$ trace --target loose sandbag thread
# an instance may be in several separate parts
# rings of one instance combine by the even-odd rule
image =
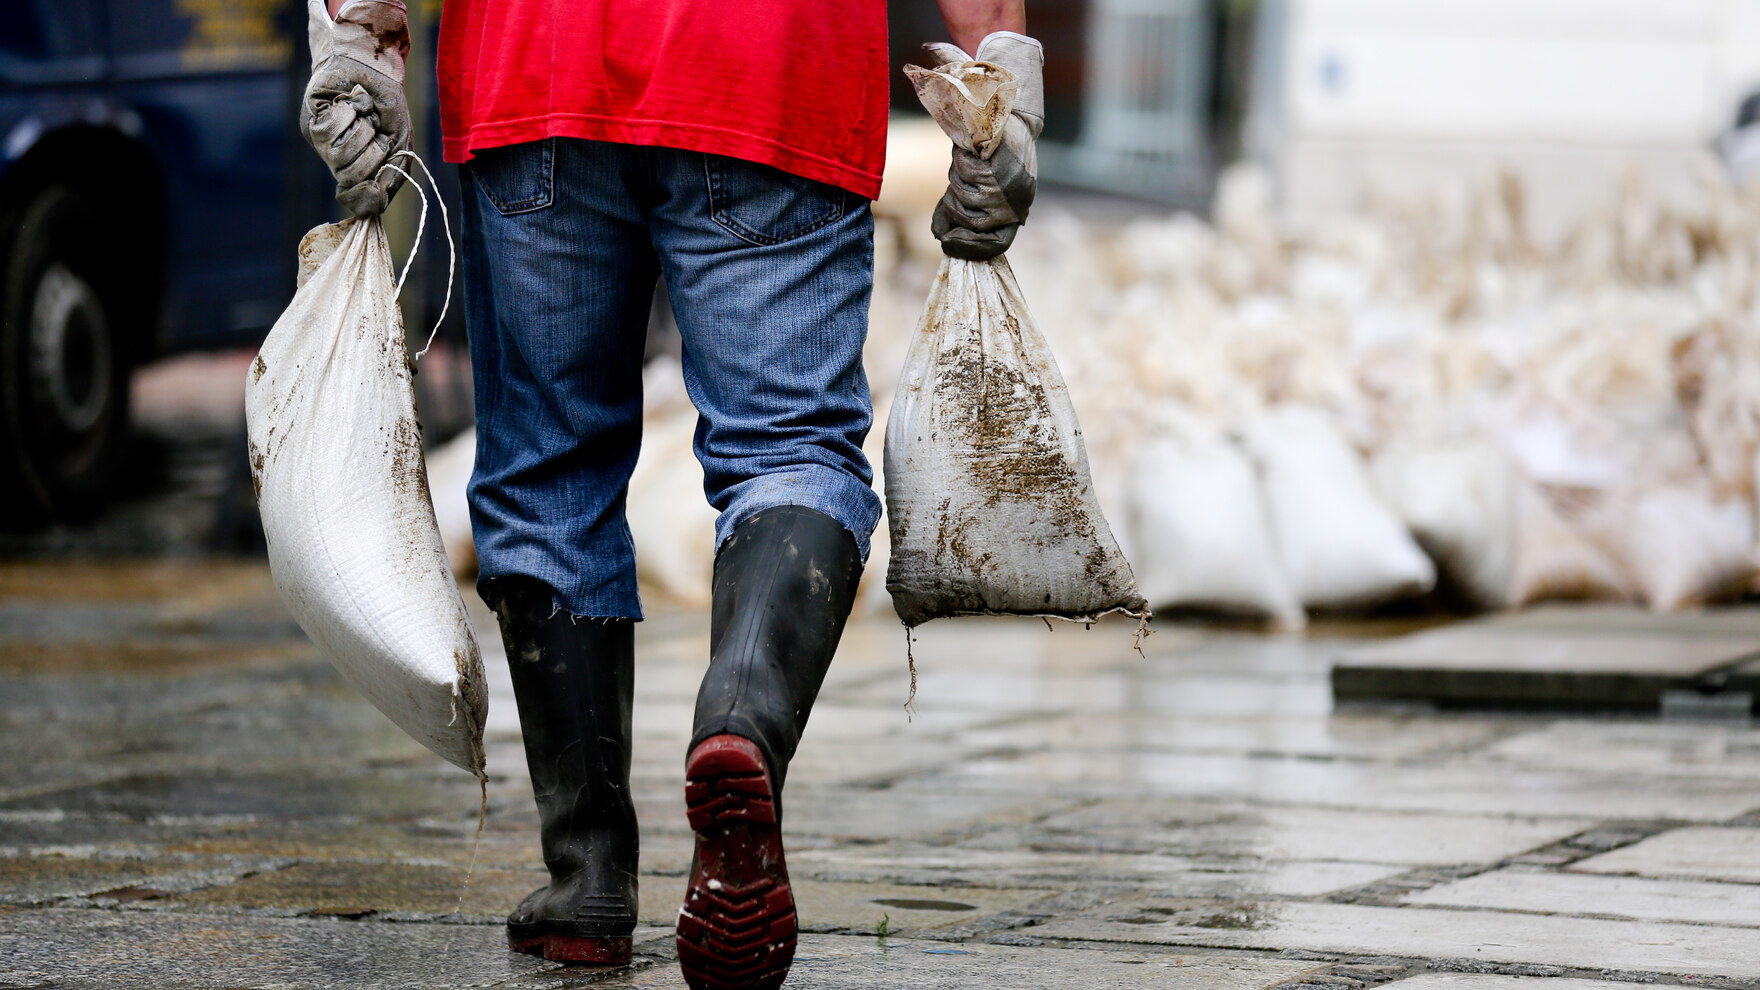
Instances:
[[[463,914],[463,903],[465,895],[472,881],[480,850],[480,844],[486,821],[487,807],[487,774],[479,774],[480,796],[479,820],[477,824],[471,861],[459,893],[458,904],[459,912]]]
[[[1116,607],[1091,615],[1073,616],[1045,613],[1031,613],[1045,622],[1048,632],[1053,631],[1052,620],[1082,625],[1089,629],[1095,621],[1108,615],[1121,614],[1138,619],[1138,624],[1133,636],[1132,647],[1140,656],[1147,657],[1142,647],[1143,640],[1155,632],[1148,627],[1153,616],[1150,610],[1135,611],[1125,607]],[[906,636],[907,660],[910,681],[908,698],[904,705],[908,721],[914,721],[914,701],[918,688],[918,676],[914,661],[914,627],[904,623]],[[1023,613],[993,612],[962,612],[961,615],[1018,615]]]
[[[915,711],[913,706],[918,686],[918,678],[914,660],[914,654],[912,646],[914,639],[914,628],[908,625],[904,625],[905,630],[910,683],[908,696],[904,706],[907,716],[907,722],[914,721],[914,715]]]
[[[413,360],[420,360],[430,349],[448,310],[456,266],[456,247],[450,232],[449,216],[436,180],[421,158],[412,151],[403,150],[391,155],[391,160],[406,155],[419,165],[433,190],[442,215],[442,227],[448,241],[449,257],[447,285],[441,311],[422,349],[416,353]],[[419,248],[428,212],[428,194],[414,177],[388,160],[379,171],[391,170],[405,177],[420,196],[421,204],[416,234],[408,256],[394,288],[394,293],[400,294]]]

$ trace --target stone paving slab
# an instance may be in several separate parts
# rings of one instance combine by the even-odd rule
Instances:
[[[1400,990],[1633,990],[1633,983],[1627,982],[1568,978],[1460,972],[1423,973],[1393,984]]]
[[[1100,837],[1133,849],[1191,856],[1238,857],[1260,860],[1338,860],[1365,863],[1428,865],[1495,862],[1539,846],[1557,842],[1594,824],[1591,819],[1499,817],[1417,812],[1405,814],[1332,808],[1215,807],[1176,801],[1105,801],[1045,818],[1032,827],[1031,837],[1042,843],[1047,835],[1068,835],[1090,841]]]
[[[1676,829],[1647,838],[1633,845],[1582,860],[1569,867],[1576,871],[1617,874],[1637,874],[1656,877],[1690,877],[1760,884],[1760,828],[1724,828],[1699,826]]]
[[[1067,751],[978,759],[928,780],[972,794],[1058,795],[1071,800],[1127,797],[1145,794],[1336,807],[1491,815],[1720,820],[1751,810],[1760,794],[1752,782],[1739,779],[1644,777],[1640,788],[1629,775],[1530,770],[1459,761],[1418,765],[1357,763],[1254,756]]]
[[[967,986],[1019,990],[1128,990],[1143,987],[1190,988],[1194,990],[1260,990],[1294,979],[1317,968],[1314,962],[1192,954],[1118,953],[1065,949],[1054,953],[1001,945],[966,943],[958,945],[913,943],[888,939],[884,945],[873,939],[821,937],[804,939],[787,985],[791,990],[853,990],[866,987],[879,988]]]
[[[1128,990],[1145,987],[1190,990],[1267,990],[1325,969],[1313,962],[1227,955],[1055,948],[1036,950],[996,944],[928,942],[806,934],[802,940],[786,985],[789,990],[893,990],[963,986],[1021,990]],[[497,990],[557,990],[586,986],[624,990],[686,990],[676,965],[660,964],[584,984],[571,981],[562,973],[537,974],[497,984]]]
[[[1206,712],[1187,712],[1173,718],[1159,712],[1121,712],[1102,715],[1069,715],[977,726],[957,732],[955,739],[975,749],[1010,748],[1020,750],[1138,750],[1197,754],[1250,753],[1254,755],[1385,761],[1448,755],[1477,748],[1536,725],[1531,718],[1349,712],[1281,713],[1273,718],[1255,714],[1219,716]]]
[[[102,893],[130,888],[169,886],[204,871],[204,865],[187,862],[104,859],[91,857],[45,856],[25,858],[0,858],[0,903],[23,905],[47,904],[73,897],[88,897]]]
[[[465,918],[498,925],[510,907],[547,879],[541,868],[503,869],[479,867],[468,875],[464,867],[382,862],[325,861],[236,867],[157,861],[140,863],[43,857],[29,860],[0,860],[0,898],[16,903],[35,904],[126,888],[123,900],[143,908],[188,911],[240,910],[286,917],[313,916],[359,917],[381,915]],[[967,925],[986,917],[1026,908],[1056,891],[1019,886],[1007,889],[968,886],[904,885],[875,882],[831,882],[809,879],[797,868],[794,887],[804,930],[874,932],[885,922],[888,932],[903,934]],[[647,874],[641,878],[640,918],[644,924],[671,926],[684,894],[684,877]]]
[[[465,868],[377,862],[323,861],[297,864],[251,876],[236,883],[170,899],[166,904],[197,910],[236,908],[290,915],[327,915],[354,917],[376,913],[455,914],[491,920],[504,916],[508,908],[546,880],[542,869],[506,869],[478,868],[466,879]]]
[[[1096,672],[1042,672],[1030,678],[1003,679],[984,669],[957,669],[930,673],[921,662],[914,708],[922,712],[979,712],[995,714],[1056,713],[1128,714],[1134,712],[1206,715],[1324,714],[1331,709],[1331,695],[1324,677],[1315,670],[1299,677],[1273,679],[1187,669],[1182,658],[1178,663]],[[877,706],[901,703],[907,695],[899,690],[909,682],[881,678],[832,697]]]
[[[1337,700],[1410,699],[1466,704],[1658,710],[1665,691],[1694,689],[1711,672],[1730,667],[1760,652],[1760,631],[1736,634],[1682,633],[1639,625],[1620,631],[1585,629],[1559,630],[1471,622],[1342,652],[1332,667],[1331,686]]]
[[[543,962],[507,952],[504,931],[488,926],[418,925],[215,915],[79,910],[43,910],[0,915],[0,985],[80,990],[180,990],[184,988],[240,987],[383,988],[393,990],[485,986],[546,967]]]
[[[1025,888],[1005,889],[953,886],[912,886],[867,882],[830,882],[797,878],[793,882],[801,927],[809,931],[877,932],[884,921],[887,931],[906,935],[940,929],[967,926],[984,918],[1008,912],[1030,911],[1033,905],[1057,893],[1053,890]],[[675,918],[684,893],[682,879],[667,889],[669,911],[663,918],[668,923]]]
[[[24,810],[53,809],[65,811],[117,815],[137,819],[231,816],[316,817],[339,814],[383,819],[414,816],[445,809],[445,795],[433,787],[410,781],[399,781],[386,773],[360,772],[322,776],[290,769],[282,772],[251,773],[215,772],[140,774],[87,787],[75,787],[0,801],[0,808]]]
[[[1760,885],[1686,881],[1504,869],[1437,886],[1405,897],[1405,903],[1449,907],[1477,907],[1513,911],[1558,914],[1610,916],[1642,920],[1760,928]]]
[[[879,790],[805,787],[791,777],[784,801],[790,835],[817,835],[848,840],[880,841],[956,832],[983,822],[1031,819],[1069,806],[1074,801],[1056,796],[967,789],[955,785],[911,781]],[[677,820],[683,822],[681,785]]]
[[[1109,904],[1091,917],[1051,921],[1032,930],[1035,937],[1090,941],[1143,942],[1236,949],[1292,950],[1459,960],[1488,964],[1532,964],[1576,968],[1743,978],[1760,977],[1760,943],[1753,930],[1645,922],[1627,922],[1481,911],[1284,902],[1233,904],[1220,911],[1213,905],[1167,907],[1164,921],[1148,911],[1154,902],[1132,901]]]
[[[470,820],[447,823],[334,821],[330,820],[260,820],[180,825],[174,834],[164,835],[156,848],[164,852],[233,855],[277,855],[303,860],[373,860],[431,866],[448,865],[462,873],[473,861],[481,867],[530,865],[541,861],[535,830],[523,821],[513,823],[492,815],[478,844],[474,839],[475,817]],[[125,836],[136,831],[132,828],[120,832]]]
[[[683,988],[675,963],[654,958],[643,971],[614,973],[560,967],[508,951],[499,927],[185,914],[116,913],[86,910],[50,910],[0,915],[0,986],[65,990],[177,990],[219,987],[299,987],[305,990],[447,990],[466,987],[545,988],[582,987]],[[1111,952],[1073,949],[1038,951],[1002,945],[923,943],[908,940],[808,935],[803,937],[788,987],[821,990],[963,985],[1009,988],[1108,990],[1149,986],[1217,990],[1260,990],[1316,969],[1315,962],[1195,954]],[[664,934],[648,930],[644,942],[664,944]]]
[[[1208,898],[1246,896],[1311,897],[1370,884],[1404,872],[1404,867],[1346,862],[1298,862],[1260,863],[1238,860],[1204,860],[1157,854],[1131,855],[1061,851],[1046,848],[994,849],[897,843],[871,849],[830,846],[789,852],[790,871],[849,882],[960,885],[1108,890],[1133,889],[1171,896]]]
[[[1476,751],[1475,759],[1516,764],[1526,768],[1575,771],[1598,774],[1682,775],[1760,780],[1760,730],[1743,723],[1737,725],[1593,720],[1572,720],[1555,722],[1509,735]]]
[[[877,933],[884,921],[888,932],[906,935],[969,924],[990,916],[1024,909],[1056,893],[1052,890],[1028,888],[1003,889],[962,886],[903,885],[880,882],[830,882],[802,877],[802,870],[790,870],[801,930],[824,933],[835,932]],[[685,877],[642,876],[640,916],[642,923],[670,927],[675,921],[685,894]]]
[[[1738,636],[1760,641],[1760,609],[1750,605],[1723,606],[1676,613],[1659,613],[1615,604],[1593,603],[1550,603],[1496,614],[1477,621],[1475,625],[1500,630],[1540,630],[1550,632],[1611,632],[1674,636]]]
[[[906,736],[902,738],[861,740],[845,739],[821,740],[808,747],[805,742],[790,765],[791,776],[799,767],[804,778],[825,785],[878,786],[930,772],[977,757],[985,752],[948,738]],[[676,748],[679,764],[683,762],[685,747],[682,743]]]

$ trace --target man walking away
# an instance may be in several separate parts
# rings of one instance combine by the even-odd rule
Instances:
[[[637,910],[637,827],[629,786],[634,622],[641,618],[625,499],[641,436],[641,367],[651,295],[663,277],[682,333],[684,382],[700,416],[693,445],[717,519],[709,668],[699,693],[687,763],[686,806],[697,847],[676,934],[681,967],[692,988],[779,987],[793,960],[797,924],[779,830],[785,775],[847,619],[880,508],[862,446],[873,416],[861,359],[873,273],[871,199],[879,193],[889,106],[885,0],[447,0],[437,66],[446,158],[464,164],[464,291],[478,416],[476,469],[469,490],[482,593],[501,619],[551,880],[508,916],[510,946],[554,960],[612,965],[628,961]],[[337,177],[339,201],[358,216],[382,212],[402,177],[382,166],[411,139],[401,76],[409,39],[401,0],[310,0],[314,51],[325,51],[303,101],[302,128]],[[991,159],[956,153],[933,229],[950,255],[981,259],[1004,251],[1031,204],[1043,107],[1040,44],[1025,35],[1023,0],[938,0],[954,44],[929,46],[938,61],[977,57],[1006,67],[1021,80],[1016,112]]]

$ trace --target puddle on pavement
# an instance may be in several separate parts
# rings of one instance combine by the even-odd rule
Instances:
[[[916,910],[962,912],[978,910],[978,906],[951,901],[911,898],[881,898],[871,901],[875,904],[901,910]]]
[[[195,560],[78,560],[46,559],[0,562],[0,599],[20,599],[51,602],[80,602],[107,601],[126,602],[182,600],[216,604],[275,593],[266,562],[207,558]]]
[[[329,861],[297,864],[281,869],[260,873],[226,886],[214,887],[180,898],[180,902],[189,906],[279,910],[339,918],[359,918],[384,912],[412,912],[436,915],[458,914],[497,920],[545,877],[540,869],[481,869],[466,898],[460,899],[460,870],[454,867],[415,864]]]
[[[1113,916],[1107,920],[1130,925],[1173,925],[1182,927],[1217,930],[1261,930],[1269,926],[1274,917],[1258,902],[1196,901],[1170,906],[1138,903],[1129,907],[1133,913]]]
[[[173,676],[212,670],[234,670],[269,667],[312,657],[316,651],[307,643],[224,645],[207,643],[97,642],[0,642],[0,674],[43,676],[72,676],[95,673]]]
[[[69,813],[118,815],[138,821],[185,821],[204,818],[245,816],[274,819],[354,817],[395,823],[456,808],[457,790],[418,781],[393,780],[377,774],[333,774],[320,778],[298,773],[270,774],[199,773],[143,774],[94,785],[72,787],[19,798],[4,803],[11,810],[49,809]]]

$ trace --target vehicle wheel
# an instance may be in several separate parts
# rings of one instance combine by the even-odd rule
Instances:
[[[70,187],[54,186],[42,191],[24,207],[5,258],[0,300],[0,419],[5,431],[0,448],[13,475],[9,500],[18,509],[59,518],[78,517],[101,506],[115,478],[126,426],[131,360],[126,313],[116,287],[121,283],[116,231],[105,227],[94,204]]]

